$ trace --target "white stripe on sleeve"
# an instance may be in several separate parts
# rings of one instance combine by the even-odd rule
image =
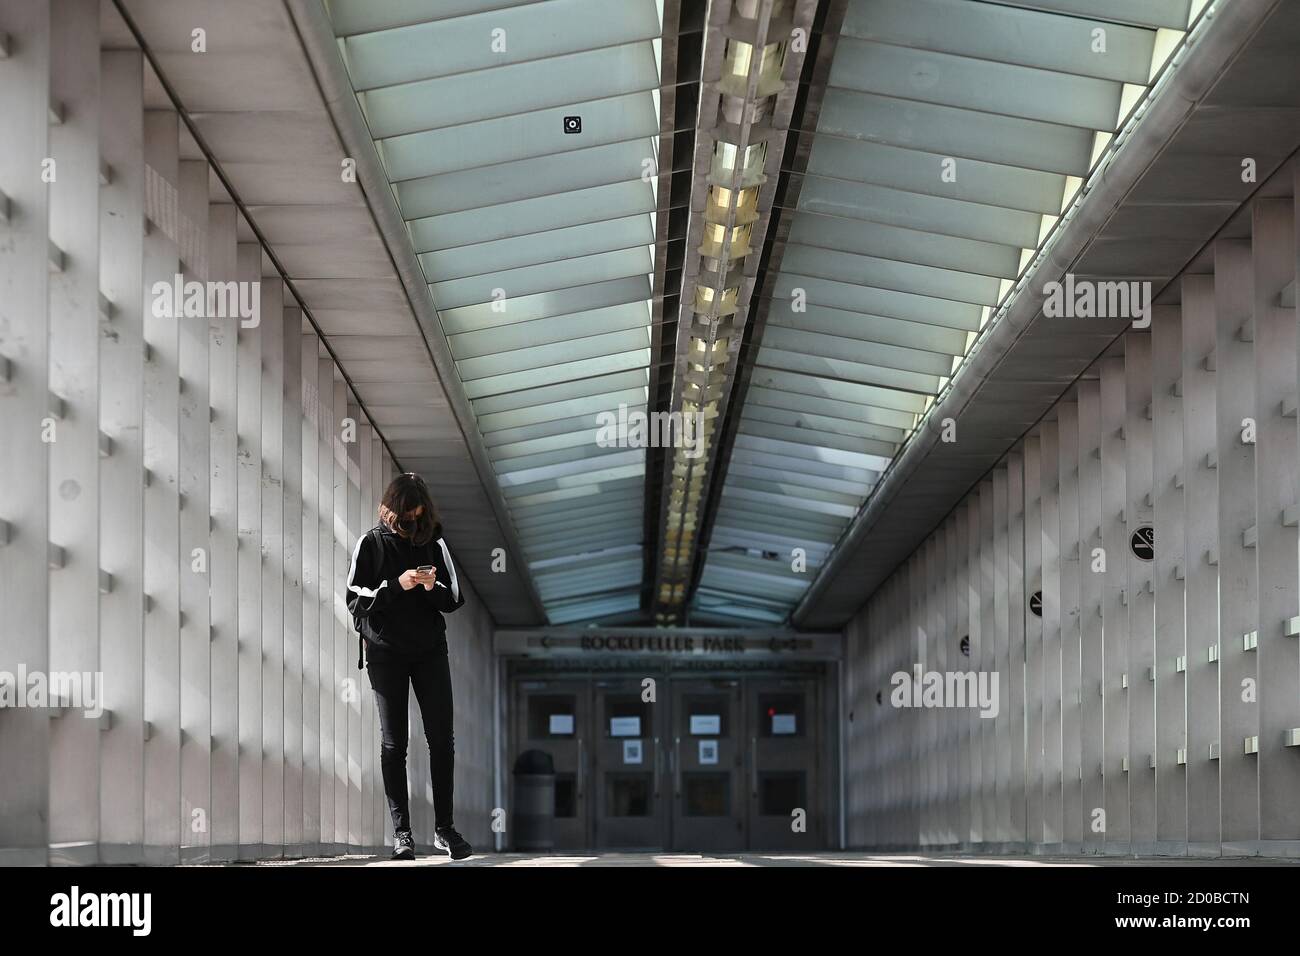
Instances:
[[[353,584],[359,553],[362,544],[370,534],[368,533],[359,538],[354,548],[347,584],[348,589],[362,597],[373,598],[388,584],[387,580],[383,581],[378,588],[372,589]]]
[[[454,600],[460,600],[460,596],[456,571],[445,542],[442,538],[438,538],[438,543],[442,551],[443,556],[451,576],[451,588]]]

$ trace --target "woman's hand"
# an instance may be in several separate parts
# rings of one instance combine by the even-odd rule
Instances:
[[[408,591],[424,583],[426,579],[432,580],[431,576],[425,574],[416,569],[409,569],[401,574],[399,578],[399,583],[403,589]]]
[[[423,585],[426,591],[430,591],[434,587],[436,580],[436,567],[429,572],[420,574],[419,580]]]

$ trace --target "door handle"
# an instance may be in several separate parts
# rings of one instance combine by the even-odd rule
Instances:
[[[584,751],[582,738],[578,736],[577,741],[578,749],[577,760],[577,799],[582,799],[584,790]]]
[[[659,737],[653,737],[653,762],[654,798],[657,800],[660,794],[660,742]]]
[[[751,736],[751,748],[750,759],[751,767],[751,784],[752,796],[756,798],[758,795],[758,779],[756,753],[756,746],[757,740],[756,736]]]
[[[681,762],[679,750],[680,744],[680,736],[676,736],[674,740],[673,758],[674,772],[674,793],[675,797],[680,797],[681,791]]]

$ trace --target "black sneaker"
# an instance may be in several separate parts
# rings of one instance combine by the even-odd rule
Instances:
[[[392,856],[392,860],[412,860],[416,858],[412,835],[408,829],[396,832]]]
[[[452,827],[436,828],[433,842],[434,848],[448,853],[453,860],[462,860],[472,855],[472,846]]]

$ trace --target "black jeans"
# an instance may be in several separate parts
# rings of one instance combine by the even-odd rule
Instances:
[[[387,801],[395,830],[411,830],[406,767],[408,732],[408,688],[413,685],[429,747],[436,828],[453,826],[453,790],[454,748],[452,687],[448,656],[445,652],[412,660],[386,655],[380,660],[368,659],[367,668],[375,695],[381,727],[381,767]]]

